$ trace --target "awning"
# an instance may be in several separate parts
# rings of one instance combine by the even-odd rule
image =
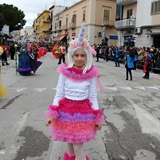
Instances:
[[[60,35],[58,36],[52,40],[55,41],[53,42],[60,41],[67,35]]]

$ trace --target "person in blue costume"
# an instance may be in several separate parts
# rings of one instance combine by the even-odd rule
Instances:
[[[42,63],[42,62],[36,60],[34,56],[33,51],[29,50],[28,49],[27,45],[25,44],[23,44],[20,50],[19,55],[19,59],[18,70],[19,74],[24,75],[30,75],[32,71],[35,73]]]
[[[19,57],[19,61],[18,70],[19,74],[24,75],[29,75],[30,74],[32,70],[31,65],[31,59],[29,55],[28,56],[28,52],[27,47],[24,43],[21,48],[19,54],[20,52]]]

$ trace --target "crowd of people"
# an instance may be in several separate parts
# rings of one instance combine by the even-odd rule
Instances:
[[[132,70],[136,70],[137,67],[141,67],[145,73],[145,76],[142,77],[149,80],[149,71],[154,69],[159,70],[160,70],[160,49],[156,49],[153,45],[150,47],[136,48],[138,47],[123,47],[111,46],[95,45],[94,47],[97,53],[96,55],[97,59],[96,63],[97,62],[99,62],[100,57],[106,61],[111,60],[113,60],[115,64],[115,67],[120,67],[120,63],[124,64],[126,68],[126,80],[128,80],[128,72],[130,75],[130,80],[132,80]]]

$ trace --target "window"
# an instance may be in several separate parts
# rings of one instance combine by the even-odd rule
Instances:
[[[83,10],[83,17],[82,21],[85,21],[86,20],[85,16],[86,18],[86,10]]]
[[[110,10],[104,10],[103,20],[105,21],[109,21],[110,17]]]
[[[68,17],[66,17],[66,26],[68,26]]]
[[[59,22],[59,27],[61,27],[61,19]]]
[[[132,9],[128,10],[127,11],[127,19],[128,19],[132,16],[133,12],[132,14]]]
[[[160,12],[160,0],[158,1],[152,2],[151,7],[151,14],[159,14]]]
[[[72,22],[74,22],[75,24],[76,20],[76,15],[75,13],[72,17]]]

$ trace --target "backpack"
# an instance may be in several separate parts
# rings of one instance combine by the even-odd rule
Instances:
[[[151,53],[147,54],[149,55],[149,59],[151,62],[153,58],[153,54]]]

